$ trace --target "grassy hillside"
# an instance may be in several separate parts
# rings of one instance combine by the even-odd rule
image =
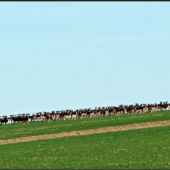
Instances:
[[[0,167],[3,169],[50,169],[59,169],[57,168],[66,169],[77,169],[75,168],[83,169],[87,169],[91,168],[96,169],[136,169],[140,168],[145,169],[170,169],[170,126],[166,127],[162,127],[143,129],[125,131],[104,133],[102,134],[97,134],[82,136],[76,136],[36,141],[19,143],[4,145],[0,145]]]
[[[114,126],[125,125],[135,123],[151,122],[156,121],[170,120],[170,111],[162,111],[160,112],[147,113],[137,114],[133,115],[133,114],[128,115],[114,116],[101,117],[93,118],[87,118],[75,120],[68,120],[64,121],[64,120],[59,121],[47,122],[35,122],[23,124],[19,123],[20,124],[9,124],[0,126],[0,140],[17,138],[22,137],[33,136],[38,135],[49,134],[53,134],[62,132],[75,131],[82,130],[95,129],[105,127]]]

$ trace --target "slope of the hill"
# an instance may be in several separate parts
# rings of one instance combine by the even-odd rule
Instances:
[[[28,142],[10,144],[6,145],[0,145],[0,167],[3,169],[77,169],[75,168],[82,169],[170,169],[170,125],[165,127],[160,127],[144,129],[132,130],[117,132],[109,132],[105,133],[81,136],[75,136],[64,138],[59,138]]]
[[[0,140],[0,145],[5,144],[15,143],[22,142],[26,142],[38,140],[47,139],[57,138],[73,136],[84,135],[100,133],[113,132],[118,131],[122,131],[136,129],[150,128],[155,127],[170,126],[170,120],[168,121],[162,121],[150,122],[134,124],[118,126],[110,127],[101,128],[95,129],[83,130],[79,131],[65,132],[54,134],[49,134],[33,136],[24,137],[12,139],[2,140]]]
[[[160,112],[144,113],[138,114],[134,114],[115,116],[98,117],[94,118],[88,118],[73,120],[68,120],[64,121],[64,120],[59,121],[47,122],[36,122],[21,124],[22,123],[15,124],[0,125],[0,140],[12,139],[17,138],[24,137],[41,135],[48,134],[54,134],[63,132],[67,132],[85,130],[101,128],[109,127],[139,123],[149,122],[170,120],[170,111],[162,111]]]

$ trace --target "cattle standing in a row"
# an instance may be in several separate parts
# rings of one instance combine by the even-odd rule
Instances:
[[[169,105],[167,101],[165,102],[160,102],[160,104],[155,104],[157,103],[151,104],[140,104],[140,106],[137,102],[135,105],[120,105],[117,107],[113,106],[105,107],[95,107],[97,108],[91,110],[91,108],[83,109],[76,109],[76,111],[71,110],[61,111],[52,111],[51,113],[49,112],[39,112],[30,116],[30,114],[20,114],[17,116],[11,115],[9,119],[7,116],[0,117],[0,122],[1,124],[5,124],[9,122],[17,123],[22,122],[22,123],[27,122],[29,122],[29,120],[36,122],[39,121],[48,121],[64,119],[64,120],[69,119],[87,118],[86,117],[92,118],[100,116],[118,115],[131,114],[137,114],[147,112],[151,112],[159,110],[165,110],[170,109],[170,103]]]

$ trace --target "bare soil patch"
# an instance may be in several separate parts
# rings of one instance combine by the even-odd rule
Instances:
[[[110,127],[95,129],[85,130],[79,131],[65,132],[54,134],[50,134],[34,136],[24,137],[12,139],[4,140],[0,140],[0,145],[14,143],[22,142],[26,142],[38,140],[47,139],[57,138],[73,136],[84,135],[100,133],[112,132],[117,131],[121,131],[137,129],[148,128],[157,127],[166,126],[170,126],[170,119],[169,121],[165,121],[151,122],[136,124],[124,125],[120,126]]]

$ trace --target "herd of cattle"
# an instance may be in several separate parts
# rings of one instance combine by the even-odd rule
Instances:
[[[47,112],[39,112],[33,115],[27,114],[10,115],[10,117],[4,116],[0,117],[1,126],[2,124],[11,123],[16,123],[23,122],[21,123],[32,121],[48,121],[64,119],[64,120],[69,119],[75,119],[80,118],[91,117],[89,118],[100,116],[117,115],[132,114],[148,112],[163,110],[169,110],[170,108],[170,103],[166,102],[160,102],[160,104],[140,104],[140,106],[137,102],[135,105],[119,105],[119,107],[111,106],[113,107],[96,107],[95,109],[91,110],[91,108],[83,109],[77,109],[76,111],[70,110],[57,111]]]

